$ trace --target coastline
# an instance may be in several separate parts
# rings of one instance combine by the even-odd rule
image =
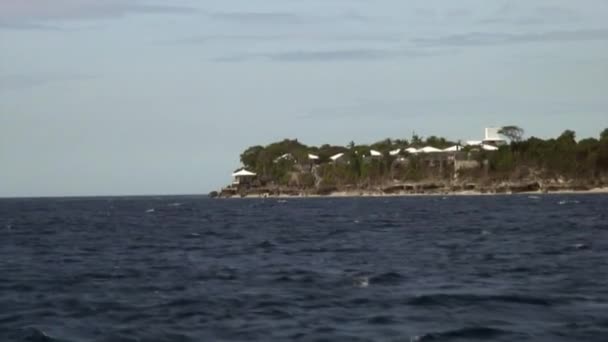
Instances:
[[[377,197],[379,198],[402,197],[424,197],[435,196],[439,197],[454,196],[487,196],[534,195],[569,195],[608,194],[608,187],[597,187],[585,190],[565,189],[550,191],[541,191],[501,192],[495,192],[471,190],[457,191],[439,191],[414,193],[410,192],[403,192],[387,193],[380,191],[367,190],[357,191],[335,191],[325,194],[308,193],[302,192],[297,194],[289,193],[267,194],[269,193],[250,193],[241,195],[227,196],[221,196],[218,198],[235,199],[258,199],[269,198],[273,199],[316,198],[356,198],[360,197],[371,198]]]

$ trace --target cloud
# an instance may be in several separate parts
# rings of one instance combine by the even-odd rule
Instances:
[[[589,41],[601,41],[608,40],[608,30],[575,30],[573,31],[554,31],[535,33],[524,33],[520,34],[502,33],[490,33],[474,32],[462,34],[451,35],[435,38],[414,39],[413,42],[423,45],[434,46],[478,46],[501,45],[526,43],[547,42]]]
[[[544,117],[571,116],[573,112],[582,112],[592,115],[603,115],[608,101],[576,100],[567,99],[559,100],[511,98],[507,97],[492,98],[482,97],[467,97],[449,98],[444,97],[429,99],[412,99],[393,101],[364,100],[356,103],[339,106],[313,108],[308,112],[298,116],[299,119],[323,120],[332,119],[376,119],[380,118],[391,119],[435,118],[450,117],[455,108],[459,108],[460,114],[469,117],[487,118],[488,112],[496,112],[496,108],[500,108],[499,112],[506,111],[525,113],[529,116]]]
[[[70,73],[42,73],[40,74],[18,74],[0,75],[0,93],[7,92],[5,91],[19,90],[42,86],[53,83],[64,82],[89,80],[94,78],[94,76],[90,75]]]
[[[43,24],[23,22],[0,22],[0,29],[26,30],[35,30],[58,31],[69,31],[65,28],[60,26],[54,25]]]
[[[444,53],[446,51],[394,49],[384,49],[360,48],[358,49],[308,50],[297,50],[268,53],[242,54],[221,57],[214,60],[220,62],[242,62],[252,60],[262,60],[276,62],[333,62],[356,61],[373,61],[400,58],[411,58],[428,56],[432,56]]]
[[[206,44],[218,42],[291,42],[295,41],[324,42],[371,42],[394,43],[401,42],[405,39],[400,34],[386,33],[379,33],[375,34],[371,33],[334,34],[308,33],[279,33],[275,34],[228,34],[202,35],[176,40],[163,42],[169,44]]]
[[[208,16],[217,20],[236,21],[240,23],[255,23],[259,22],[266,23],[270,22],[275,23],[292,23],[301,21],[303,18],[297,14],[282,12],[219,12],[215,13],[209,13]]]
[[[574,9],[551,6],[542,6],[529,9],[514,6],[513,3],[508,3],[499,10],[490,18],[482,20],[481,23],[486,24],[503,24],[526,25],[551,24],[558,24],[578,22],[582,21],[583,18],[580,12]]]
[[[190,8],[175,6],[148,4],[140,0],[59,0],[48,1],[27,0],[2,0],[0,3],[0,26],[7,28],[42,29],[50,28],[40,22],[75,20],[109,18],[118,17],[133,13],[188,13],[195,10]]]
[[[338,20],[346,21],[365,22],[372,18],[360,14],[354,11],[348,11],[339,13],[322,15],[302,13],[284,12],[266,12],[244,11],[235,11],[233,12],[207,12],[207,16],[212,19],[217,20],[235,22],[241,24],[284,24],[288,25],[299,24],[328,23],[334,23]]]
[[[455,18],[459,18],[468,17],[472,16],[473,12],[472,10],[461,8],[451,8],[453,9],[449,9],[445,12],[445,16]]]

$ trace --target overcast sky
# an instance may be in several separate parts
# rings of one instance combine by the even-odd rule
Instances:
[[[296,138],[307,144],[371,142],[387,137],[410,137],[413,130],[422,135],[440,135],[455,139],[476,139],[482,137],[484,127],[514,124],[524,127],[528,135],[549,137],[571,128],[581,137],[597,136],[608,122],[608,0],[461,0],[457,1],[437,0],[233,0],[229,1],[129,0],[0,0],[0,196],[24,196],[199,193],[217,189],[230,181],[230,174],[239,164],[239,153],[252,144],[265,144],[284,138]]]

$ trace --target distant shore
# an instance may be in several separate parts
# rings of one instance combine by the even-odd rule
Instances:
[[[305,192],[295,193],[247,193],[230,196],[219,196],[222,198],[312,198],[337,198],[360,197],[411,197],[434,196],[485,196],[508,195],[536,195],[559,194],[608,194],[608,187],[599,187],[584,190],[564,189],[549,191],[538,191],[504,192],[480,191],[474,190],[454,191],[410,192],[400,192],[386,193],[381,191],[367,190],[343,191],[333,191],[326,194],[309,193]]]

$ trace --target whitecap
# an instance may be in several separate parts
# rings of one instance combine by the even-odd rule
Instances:
[[[357,277],[353,279],[353,285],[356,287],[365,288],[369,286],[369,278],[364,276],[360,277]]]
[[[153,208],[146,210],[146,213],[151,213],[155,212],[155,209]]]
[[[180,203],[176,202],[174,203],[167,204],[169,205],[167,206],[174,207],[178,207],[182,205],[184,203]]]

